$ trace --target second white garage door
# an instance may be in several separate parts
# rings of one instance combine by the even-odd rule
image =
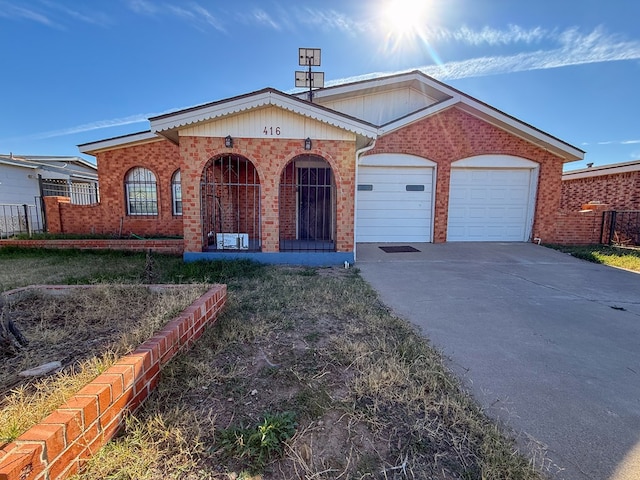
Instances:
[[[358,174],[356,242],[432,242],[432,207],[434,167],[396,166],[360,166]]]
[[[501,168],[497,169],[485,168],[452,168],[451,172],[447,237],[447,241],[527,241],[530,234],[530,227],[532,220],[534,198],[532,194],[534,170],[525,168],[511,169]]]

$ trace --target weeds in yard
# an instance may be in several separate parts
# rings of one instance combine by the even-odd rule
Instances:
[[[575,246],[548,245],[549,247],[569,254],[575,257],[592,262],[625,269],[637,272],[640,272],[640,249],[635,249],[618,247],[601,245]]]
[[[0,407],[0,444],[12,442],[21,434],[44,418],[65,402],[81,388],[113,364],[117,357],[110,351],[99,357],[94,357],[83,362],[78,366],[50,377],[42,379],[30,386],[22,386],[15,389],[5,398]]]
[[[294,412],[283,412],[274,414],[266,414],[262,422],[256,426],[250,427],[229,427],[218,432],[217,446],[223,451],[226,456],[232,457],[241,462],[246,463],[246,467],[255,472],[261,472],[267,463],[282,454],[284,447],[284,443],[294,435],[297,426]]]
[[[507,439],[461,388],[458,381],[446,370],[442,359],[407,322],[393,316],[354,270],[318,269],[311,275],[306,268],[263,267],[257,276],[254,270],[247,278],[237,277],[225,311],[215,326],[207,331],[192,351],[170,363],[156,392],[136,417],[142,425],[172,409],[190,411],[195,424],[181,426],[183,437],[193,437],[208,448],[196,456],[191,470],[181,472],[182,478],[211,478],[218,479],[240,478],[241,472],[262,472],[262,479],[300,478],[329,479],[455,478],[512,479],[530,480],[540,478],[528,461],[516,453],[515,443]],[[265,426],[263,412],[294,412],[298,425],[292,437],[282,443],[282,456],[259,455],[260,425]],[[176,477],[175,470],[158,460],[155,476]],[[99,478],[89,467],[84,478]]]
[[[128,420],[124,433],[90,461],[79,479],[109,478],[149,480],[159,478],[240,480],[261,469],[263,479],[306,478],[318,480],[351,479],[435,479],[532,480],[541,478],[528,461],[517,453],[516,444],[489,420],[446,368],[441,357],[411,325],[390,313],[355,270],[263,266],[248,262],[199,262],[183,265],[179,259],[156,255],[158,280],[185,283],[193,281],[225,282],[230,285],[227,305],[217,324],[207,330],[191,351],[172,360],[163,371],[163,382],[140,410]],[[121,260],[111,259],[109,278],[139,278],[144,266],[144,254]],[[264,416],[264,412],[290,412],[294,416],[279,423]],[[95,274],[104,280],[107,274],[84,271],[72,278],[90,282]],[[136,263],[135,274],[121,263]],[[262,446],[262,439],[272,438],[268,448]]]
[[[11,441],[50,413],[86,384],[115,362],[119,357],[132,351],[206,290],[206,285],[197,284],[169,290],[163,293],[154,293],[141,286],[99,286],[95,288],[72,291],[66,295],[56,296],[34,292],[10,301],[10,307],[30,343],[14,357],[3,359],[3,367],[0,372],[0,443]],[[63,369],[58,373],[27,385],[18,372],[55,360],[61,362]]]

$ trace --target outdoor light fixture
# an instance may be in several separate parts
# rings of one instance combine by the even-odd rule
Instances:
[[[308,137],[307,137],[304,142],[304,149],[307,150],[311,150],[312,146],[312,142],[310,138]]]
[[[233,146],[233,138],[229,135],[227,135],[224,140],[225,147],[228,148],[232,148]]]

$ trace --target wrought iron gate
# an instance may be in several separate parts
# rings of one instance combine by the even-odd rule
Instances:
[[[640,246],[640,210],[629,211],[604,211],[603,216],[601,235],[601,243],[611,245],[634,246]]]
[[[257,251],[261,250],[260,189],[260,181],[256,170],[252,163],[244,157],[233,155],[211,160],[204,169],[201,186],[201,205],[203,232],[203,244],[206,250],[224,251]]]

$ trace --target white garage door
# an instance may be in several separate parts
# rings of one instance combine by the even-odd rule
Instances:
[[[448,220],[447,241],[528,241],[533,210],[532,177],[534,171],[530,169],[452,168],[451,173]]]
[[[432,207],[434,171],[433,167],[397,166],[360,166],[358,174],[358,182],[356,224],[356,242],[431,242]]]

